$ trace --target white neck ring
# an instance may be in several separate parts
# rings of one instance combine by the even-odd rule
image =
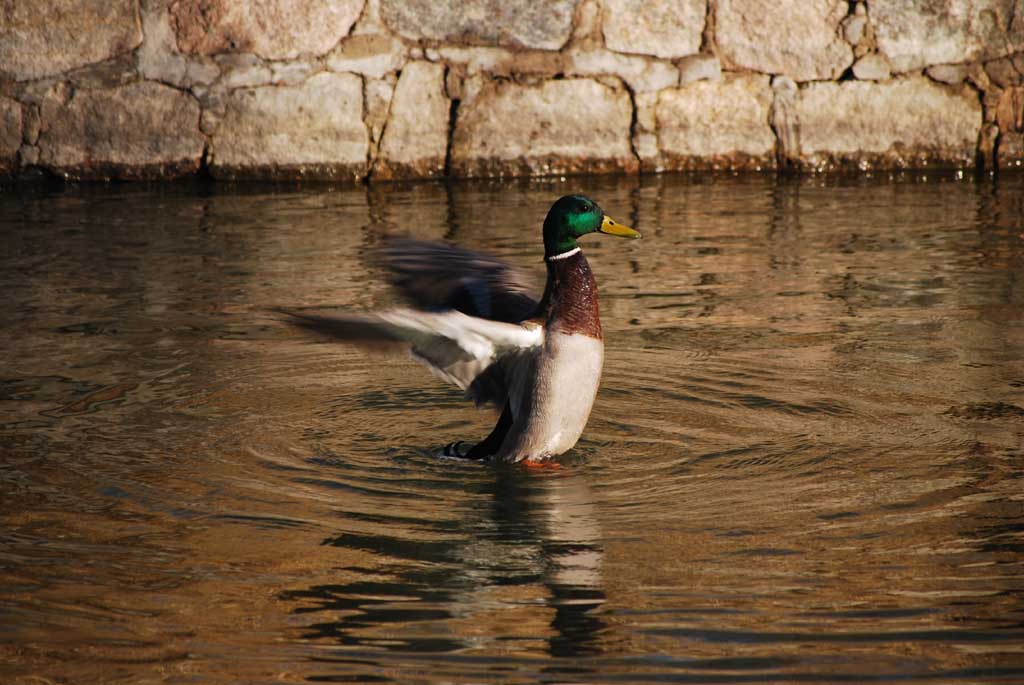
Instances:
[[[547,261],[553,261],[562,260],[581,252],[581,248],[577,246],[577,247],[565,252],[547,257],[546,258]]]

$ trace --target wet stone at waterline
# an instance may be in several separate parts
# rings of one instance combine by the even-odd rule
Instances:
[[[0,680],[4,683],[181,683],[376,682],[585,683],[915,682],[984,685],[1024,682],[1024,567],[1021,462],[1024,443],[1024,234],[1024,176],[975,177],[932,173],[888,177],[676,176],[353,185],[212,184],[16,186],[0,201],[0,323],[4,364],[0,380]],[[399,304],[373,258],[385,235],[405,234],[489,251],[543,282],[541,223],[554,198],[581,191],[645,236],[637,242],[589,235],[579,241],[598,280],[606,352],[601,387],[582,440],[551,469],[506,468],[437,457],[446,442],[482,439],[495,421],[404,355],[382,356],[297,335],[272,313],[275,307],[385,308]],[[735,85],[728,75],[660,105],[666,118],[705,88],[728,88],[759,113],[762,83]],[[254,126],[302,98],[296,92],[281,100],[234,103]],[[627,93],[596,83],[611,111]],[[543,92],[507,94],[541,107]],[[608,140],[628,142],[629,118]],[[409,82],[438,83],[428,67]]]

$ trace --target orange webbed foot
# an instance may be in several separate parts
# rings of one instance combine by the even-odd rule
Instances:
[[[536,471],[554,471],[562,469],[562,465],[555,461],[547,459],[538,461],[532,460],[526,460],[521,463],[526,468]]]

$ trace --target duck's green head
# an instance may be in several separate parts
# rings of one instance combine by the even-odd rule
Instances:
[[[641,238],[641,233],[617,223],[605,214],[595,201],[581,195],[567,195],[556,201],[549,211],[544,222],[543,232],[546,258],[570,251],[577,247],[576,240],[587,234],[597,232],[632,238]]]

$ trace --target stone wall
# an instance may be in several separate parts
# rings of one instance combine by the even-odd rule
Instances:
[[[207,172],[216,178],[274,178],[379,179],[701,169],[975,167],[1016,167],[1024,158],[1024,9],[1018,0],[344,0],[0,0],[0,176],[29,175],[39,170],[74,179],[162,178]]]

